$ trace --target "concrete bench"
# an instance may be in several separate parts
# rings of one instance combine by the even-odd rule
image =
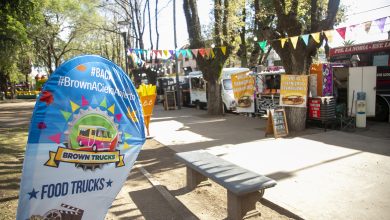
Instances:
[[[256,209],[256,202],[260,200],[264,193],[264,189],[276,186],[276,181],[265,176],[257,174],[253,172],[240,167],[232,163],[222,159],[205,151],[201,150],[197,151],[178,153],[174,156],[186,165],[186,181],[187,187],[191,190],[197,187],[201,182],[205,181],[209,178],[220,185],[227,189],[227,205],[228,219],[241,219],[260,214]]]

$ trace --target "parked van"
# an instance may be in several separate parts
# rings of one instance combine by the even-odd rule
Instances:
[[[189,79],[190,101],[191,105],[193,105],[200,109],[207,107],[207,99],[206,82],[203,78],[203,75],[201,71],[194,71],[189,73],[188,77]],[[236,102],[234,98],[234,95],[232,87],[231,75],[236,73],[248,71],[250,70],[247,68],[223,68],[221,76],[221,94],[223,103],[224,111],[232,111],[236,109]]]

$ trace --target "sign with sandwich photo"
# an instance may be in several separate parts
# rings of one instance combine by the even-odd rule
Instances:
[[[306,75],[282,75],[281,77],[280,100],[280,106],[302,107],[306,107],[307,98],[308,82],[308,76]]]

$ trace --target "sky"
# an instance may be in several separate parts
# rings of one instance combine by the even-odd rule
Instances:
[[[349,26],[375,20],[383,17],[390,16],[390,0],[341,0],[341,4],[348,6],[347,16],[347,20],[335,28]],[[174,49],[173,14],[173,0],[159,0],[159,8],[160,10],[158,23],[160,36],[159,49]],[[385,28],[385,33],[380,33],[379,29],[373,24],[370,32],[367,34],[362,30],[356,29],[353,33],[347,30],[346,40],[352,40],[356,43],[362,43],[371,41],[387,39],[387,33],[390,29],[390,18],[387,18]],[[188,42],[188,34],[183,9],[183,0],[176,0],[177,38],[177,43],[179,48]],[[210,21],[210,11],[212,7],[212,0],[198,0],[198,9],[200,21],[202,25],[207,25]],[[343,39],[337,34],[335,33],[333,45],[329,45],[332,47],[341,46]],[[150,48],[148,30],[145,29],[146,49]]]

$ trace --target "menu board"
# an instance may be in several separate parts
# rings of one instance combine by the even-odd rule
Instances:
[[[167,110],[174,109],[172,110],[176,109],[176,104],[175,91],[165,91],[165,101],[164,99],[165,104],[164,109]]]
[[[265,135],[272,134],[273,134],[275,138],[276,138],[289,135],[288,134],[288,129],[285,111],[284,109],[280,109],[272,111],[269,112],[267,126]]]

